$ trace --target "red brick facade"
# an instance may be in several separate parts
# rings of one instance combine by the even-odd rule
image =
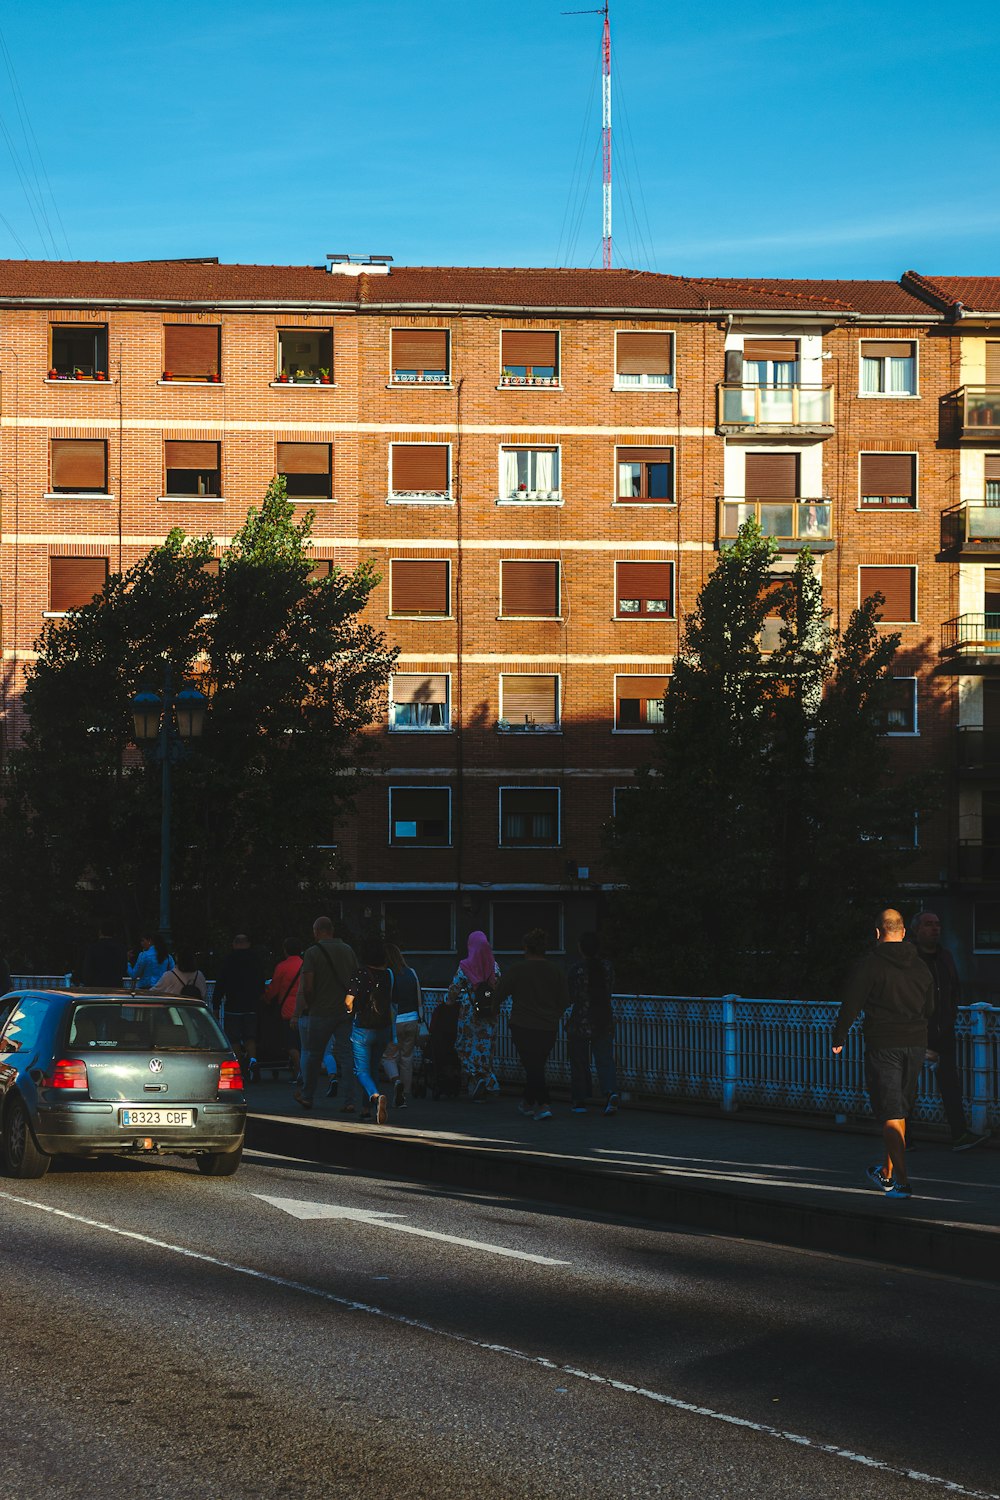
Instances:
[[[963,285],[904,278],[904,283],[711,283],[635,274],[408,269],[335,276],[310,268],[9,264],[0,268],[3,507],[1,549],[6,740],[17,736],[19,672],[50,606],[50,558],[106,557],[111,570],[127,566],[173,525],[228,538],[277,470],[277,442],[332,446],[332,496],[315,505],[315,555],[349,566],[370,557],[381,575],[371,617],[400,648],[395,707],[379,729],[378,772],[364,783],[353,827],[329,832],[340,851],[346,907],[388,908],[408,945],[441,953],[474,924],[491,930],[505,948],[534,903],[568,946],[580,923],[592,921],[609,874],[600,845],[615,793],[650,748],[650,714],[639,678],[668,675],[680,626],[717,556],[720,498],[752,495],[746,454],[795,455],[794,495],[811,501],[825,600],[839,625],[858,601],[860,569],[896,568],[901,613],[913,581],[913,620],[903,620],[898,675],[916,677],[916,723],[901,719],[894,749],[902,763],[941,766],[951,778],[947,810],[921,830],[910,906],[931,893],[985,982],[1000,942],[1000,887],[986,883],[990,803],[956,779],[956,727],[983,728],[982,685],[990,665],[942,653],[942,629],[982,600],[989,547],[978,557],[943,536],[943,514],[986,495],[978,477],[991,436],[1000,455],[1000,426],[963,437],[952,416],[954,393],[974,384],[989,326],[955,314]],[[220,381],[164,381],[164,324],[220,328]],[[107,380],[49,380],[52,326],[107,327]],[[448,330],[450,367],[439,384],[392,379],[392,329]],[[166,498],[165,443],[219,444],[219,496]],[[106,442],[107,497],[53,492],[52,441]],[[616,333],[671,333],[671,380],[616,389]],[[332,333],[332,384],[282,384],[276,379],[295,341],[278,330]],[[446,492],[394,498],[389,481],[413,460],[390,445],[447,444]],[[556,376],[505,376],[500,344],[504,331],[559,335]],[[884,471],[860,455],[913,454],[884,481],[916,492],[882,504],[863,503],[861,485]],[[862,376],[861,344],[891,352],[896,391],[861,391],[882,377],[873,351]],[[448,561],[447,617],[441,615],[442,570],[391,572],[394,559]],[[557,598],[550,570],[507,570],[501,600],[501,564],[519,561],[558,563]],[[978,880],[960,868],[959,843],[977,845]],[[619,494],[619,461],[633,463],[637,496]],[[537,617],[519,599],[524,588],[542,589]],[[669,564],[669,569],[620,572],[616,563]],[[758,377],[796,396],[757,394]],[[974,284],[985,311],[995,283]],[[531,449],[542,457],[502,457],[503,449]],[[515,471],[525,489],[502,494]],[[412,795],[436,787],[450,799]]]

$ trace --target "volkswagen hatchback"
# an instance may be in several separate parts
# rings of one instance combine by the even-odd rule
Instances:
[[[239,1064],[224,1034],[204,1003],[174,997],[64,991],[18,991],[0,999],[0,1132],[7,1173],[18,1178],[41,1177],[55,1155],[94,1156],[110,1153],[130,1157],[169,1153],[194,1157],[199,1170],[208,1176],[231,1176],[241,1162],[247,1105]]]

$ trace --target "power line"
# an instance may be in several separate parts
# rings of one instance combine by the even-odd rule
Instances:
[[[3,56],[29,157],[33,164],[36,184],[40,200],[44,206],[44,197],[39,180],[40,173],[66,248],[67,255],[71,257],[71,249],[56,199],[52,188],[26,103],[20,86],[12,56],[1,27],[0,30],[0,52]],[[58,247],[46,214],[45,216],[54,248],[58,255]]]

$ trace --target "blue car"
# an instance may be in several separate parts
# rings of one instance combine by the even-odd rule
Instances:
[[[229,1176],[239,1167],[245,1134],[246,1100],[240,1066],[223,1032],[204,1003],[175,997],[103,992],[20,990],[0,998],[0,1141],[7,1174],[17,1178],[41,1178],[54,1156],[94,1157],[108,1153],[123,1157],[146,1157],[170,1153],[194,1158],[199,1171],[209,1176]]]

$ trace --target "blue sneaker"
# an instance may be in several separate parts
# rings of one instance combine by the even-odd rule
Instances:
[[[885,1187],[884,1196],[892,1198],[909,1199],[913,1196],[909,1184],[902,1184],[896,1181],[890,1181]]]
[[[876,1164],[865,1169],[865,1175],[876,1189],[884,1193],[888,1191],[891,1185],[890,1180],[886,1178],[881,1164]]]

